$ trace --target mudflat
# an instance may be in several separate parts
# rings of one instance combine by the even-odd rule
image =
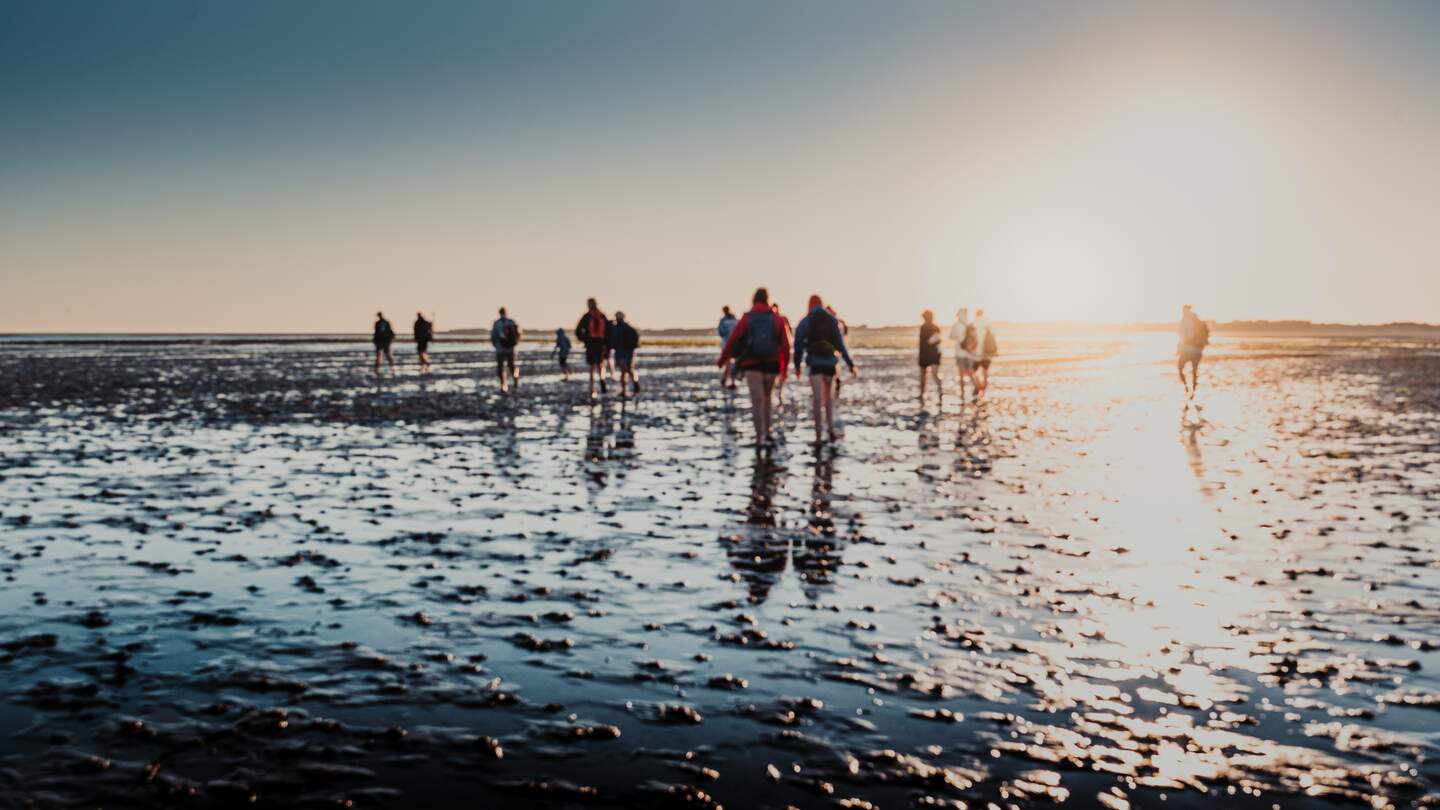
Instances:
[[[363,343],[0,342],[0,807],[298,806],[985,807],[1018,805],[1212,807],[1428,806],[1440,797],[1440,347],[1430,342],[1222,339],[1207,356],[1196,402],[1183,400],[1164,335],[1073,340],[1035,338],[1007,343],[986,402],[917,405],[914,350],[859,349],[863,376],[843,389],[841,442],[812,447],[805,380],[786,385],[781,447],[763,456],[750,449],[748,401],[718,388],[712,348],[641,348],[642,396],[587,403],[581,379],[562,383],[542,350],[523,350],[519,394],[498,396],[488,350],[443,343],[434,348],[435,374],[420,376],[403,345],[399,373],[376,378]]]

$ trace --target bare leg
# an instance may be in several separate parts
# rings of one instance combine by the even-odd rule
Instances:
[[[919,392],[920,402],[923,407],[925,401],[927,382],[927,369],[922,367],[920,370],[919,385]]]
[[[937,397],[937,402],[943,404],[943,387],[940,375],[940,365],[931,366]]]
[[[395,364],[391,350],[387,347],[384,352],[385,357],[390,371],[393,375],[395,367]]]
[[[518,387],[519,374],[518,367],[514,356],[513,354],[508,357],[509,368],[512,384],[513,387]]]
[[[835,437],[834,418],[834,399],[832,396],[832,390],[829,382],[829,378],[823,378],[823,381],[819,387],[823,404],[828,438],[833,441]]]
[[[768,417],[769,395],[763,373],[758,371],[746,371],[745,376],[750,395],[752,408],[752,420],[755,433],[755,441],[757,446],[765,444],[768,437]]]
[[[774,410],[772,402],[772,397],[779,383],[778,375],[765,373],[762,376],[764,392],[764,399],[762,405],[762,410],[764,418],[764,434],[767,444],[770,444],[770,436],[773,424]]]
[[[828,407],[829,378],[819,374],[811,374],[810,379],[812,391],[812,415],[814,423],[815,440],[818,445],[822,439],[822,416]]]
[[[1199,360],[1197,359],[1191,362],[1190,396],[1193,397],[1198,390],[1198,374]]]

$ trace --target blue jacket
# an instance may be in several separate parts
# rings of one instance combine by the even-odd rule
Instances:
[[[839,359],[843,358],[848,368],[854,368],[854,364],[848,352],[843,333],[838,324],[838,320],[822,308],[814,308],[800,322],[795,331],[794,365],[797,373],[801,370],[802,361],[808,361],[810,368],[827,368],[836,366]],[[838,341],[836,347],[839,357],[833,356],[816,355],[808,351],[808,343],[811,319],[817,312],[826,317],[836,321],[835,335]]]

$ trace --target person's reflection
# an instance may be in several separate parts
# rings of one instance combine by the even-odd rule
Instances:
[[[837,517],[833,495],[834,453],[833,448],[818,448],[813,470],[812,488],[807,510],[807,524],[805,534],[797,538],[792,550],[795,568],[807,597],[812,601],[816,601],[821,591],[833,584],[836,570],[840,562],[841,539],[836,526]],[[856,529],[852,523],[848,530],[852,532]]]
[[[609,474],[608,461],[609,456],[608,439],[612,431],[612,415],[607,401],[599,407],[592,407],[590,413],[590,425],[586,437],[582,467],[583,472],[587,480],[587,486],[592,495],[607,486]]]
[[[492,468],[506,481],[511,484],[516,484],[523,475],[520,454],[520,445],[514,410],[510,408],[496,408],[493,422],[493,429],[486,434],[492,454]]]
[[[988,474],[993,466],[993,456],[992,439],[985,414],[978,411],[962,415],[957,422],[957,430],[955,444],[954,471],[967,476],[978,476]]]
[[[775,501],[784,479],[785,469],[766,455],[757,454],[751,480],[750,494],[745,513],[745,522],[739,533],[727,538],[727,552],[732,566],[748,587],[750,601],[755,603],[763,602],[784,571],[787,563],[788,545]]]
[[[1203,429],[1208,426],[1208,422],[1201,415],[1199,407],[1188,402],[1182,407],[1179,436],[1187,454],[1189,467],[1197,480],[1201,482],[1203,491],[1210,494],[1211,488],[1205,478],[1206,470],[1199,438]]]

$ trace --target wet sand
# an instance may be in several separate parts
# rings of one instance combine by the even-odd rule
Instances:
[[[750,450],[748,404],[717,389],[710,349],[641,349],[642,397],[588,405],[579,382],[561,383],[540,350],[521,353],[527,375],[516,397],[497,396],[487,351],[441,343],[433,376],[418,376],[405,346],[399,374],[376,380],[363,347],[314,344],[0,345],[0,807],[302,806],[1009,807],[1422,807],[1440,803],[1440,351],[1433,343],[1222,341],[1208,357],[1197,407],[1182,401],[1164,335],[1068,342],[1014,341],[985,404],[917,407],[911,351],[859,351],[864,376],[844,391],[844,439],[834,448],[809,447],[808,392],[792,385],[781,420],[790,439],[768,458]]]

